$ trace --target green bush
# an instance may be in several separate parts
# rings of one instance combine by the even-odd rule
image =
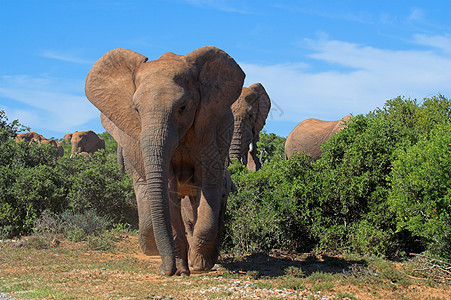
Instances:
[[[239,192],[229,195],[228,208],[226,214],[225,239],[224,248],[240,252],[256,252],[265,251],[273,248],[296,249],[304,249],[310,244],[308,218],[309,213],[304,204],[298,201],[298,193],[304,184],[305,174],[308,170],[307,158],[301,154],[290,160],[284,160],[280,158],[275,158],[263,165],[259,171],[251,172],[243,168],[239,171],[235,164],[230,167],[232,178]]]
[[[391,257],[409,251],[409,246],[418,249],[418,245],[414,245],[410,242],[416,239],[417,232],[403,233],[395,233],[398,227],[395,213],[389,209],[388,199],[391,189],[390,176],[397,151],[415,144],[438,124],[450,122],[451,101],[440,95],[419,103],[415,100],[398,98],[387,101],[383,108],[371,112],[366,116],[360,115],[353,118],[346,128],[331,138],[323,147],[323,155],[319,160],[312,164],[314,172],[307,188],[315,198],[311,198],[315,218],[312,229],[314,236],[321,239],[323,245],[330,245],[336,242],[334,234],[327,242],[327,232],[334,228],[341,228],[346,231],[340,236],[346,240],[340,243],[357,251],[368,251]],[[357,240],[354,232],[361,234]]]
[[[228,169],[239,191],[229,197],[226,225],[225,248],[251,252],[265,251],[271,248],[287,248],[305,251],[315,246],[320,250],[340,252],[347,251],[389,257],[401,256],[408,252],[430,250],[443,256],[449,249],[450,200],[449,196],[450,178],[449,125],[451,114],[451,101],[441,95],[420,102],[400,97],[387,101],[385,105],[367,114],[353,117],[345,129],[336,134],[322,147],[323,156],[313,163],[301,154],[287,161],[281,159],[279,143],[273,136],[263,133],[259,145],[262,157],[268,154],[261,170],[250,173],[237,163]]]
[[[406,229],[423,238],[433,253],[451,259],[451,121],[436,126],[429,134],[423,136],[419,142],[405,149],[399,149],[396,153],[391,176],[391,188],[389,202],[391,210],[397,214],[397,230]]]
[[[45,210],[57,215],[68,209],[76,213],[82,213],[89,210],[94,210],[100,216],[110,219],[114,222],[127,223],[136,226],[138,221],[136,205],[131,179],[126,175],[121,173],[114,154],[104,155],[104,151],[99,151],[88,158],[77,156],[72,159],[67,156],[57,159],[56,150],[50,145],[42,145],[24,142],[16,143],[13,139],[17,131],[25,128],[16,121],[8,123],[4,112],[0,110],[0,231],[2,236],[10,237],[28,234],[32,231],[34,223]],[[104,134],[108,149],[114,152],[116,146],[111,137]]]
[[[67,194],[66,199],[68,206],[72,211],[80,213],[84,211],[93,209],[100,215],[110,218],[114,223],[119,222],[137,225],[137,213],[136,202],[130,177],[120,173],[120,168],[116,161],[115,157],[104,155],[104,150],[100,150],[92,154],[90,158],[86,158],[82,156],[76,156],[72,158],[62,158],[56,168],[58,173],[63,175],[66,179],[67,187]]]

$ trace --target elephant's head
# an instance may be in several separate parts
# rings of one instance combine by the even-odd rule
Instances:
[[[76,132],[72,135],[71,139],[71,143],[72,147],[71,150],[72,155],[78,154],[84,151],[83,149],[85,149],[87,140],[86,134],[84,134],[81,132]]]
[[[92,130],[87,130],[89,131],[85,131],[77,132],[73,133],[71,140],[72,147],[71,151],[72,155],[79,154],[83,152],[93,153],[97,150],[105,148],[105,144],[104,140],[100,137]]]
[[[224,116],[230,113],[230,106],[239,96],[244,78],[244,73],[235,61],[223,51],[214,47],[202,47],[184,56],[167,53],[161,56],[159,60],[150,61],[142,55],[127,49],[113,49],[99,59],[88,74],[85,88],[86,96],[101,112],[138,145],[139,153],[133,156],[137,159],[131,162],[146,180],[149,192],[150,211],[158,250],[163,261],[162,270],[165,274],[172,275],[175,271],[174,247],[169,212],[168,178],[172,154],[181,139],[191,129],[199,139],[215,133],[216,124]]]
[[[230,159],[237,158],[245,165],[247,164],[248,156],[248,152],[251,152],[255,146],[256,141],[258,141],[258,136],[264,125],[270,109],[270,99],[263,86],[259,83],[255,83],[247,88],[243,86],[241,94],[237,101],[232,105],[232,109],[234,117],[234,132],[229,155]]]

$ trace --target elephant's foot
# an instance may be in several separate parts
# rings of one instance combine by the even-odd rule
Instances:
[[[176,258],[176,266],[177,270],[175,274],[175,275],[182,276],[190,276],[190,273],[186,259],[184,260],[181,258]]]
[[[218,256],[218,252],[216,251],[210,251],[206,253],[202,253],[202,251],[193,251],[190,249],[189,253],[189,257],[190,267],[195,271],[207,271],[211,269],[216,264]]]

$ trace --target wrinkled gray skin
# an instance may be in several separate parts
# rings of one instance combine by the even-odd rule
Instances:
[[[240,97],[232,104],[232,110],[234,117],[234,131],[231,146],[229,152],[229,159],[237,158],[250,170],[257,170],[261,168],[261,163],[257,155],[257,143],[259,139],[259,134],[265,124],[271,105],[270,99],[263,86],[259,83],[255,83],[247,88],[243,87]]]
[[[71,153],[72,155],[79,154],[83,152],[92,153],[100,149],[105,149],[105,141],[100,137],[93,131],[89,129],[89,131],[76,132],[72,134],[71,141],[72,146]]]
[[[107,131],[113,136],[121,147],[126,171],[132,175],[138,205],[140,245],[145,254],[153,254],[157,248],[162,260],[160,272],[167,275],[190,273],[188,265],[195,270],[208,270],[216,263],[219,251],[219,239],[225,211],[228,179],[225,166],[233,131],[233,117],[230,107],[240,94],[245,75],[234,60],[223,51],[214,47],[202,47],[184,56],[167,53],[157,60],[147,62],[146,57],[127,49],[114,49],[99,59],[88,74],[85,90],[87,98],[101,111],[102,123]],[[182,198],[194,201],[183,201],[182,215]]]

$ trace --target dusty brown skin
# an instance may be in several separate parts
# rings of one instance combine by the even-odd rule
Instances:
[[[61,157],[64,156],[64,150],[62,146],[59,142],[57,142],[52,139],[45,139],[40,141],[41,144],[49,144],[53,146],[53,147],[57,149],[57,157]]]
[[[69,143],[71,142],[71,139],[73,134],[72,133],[68,133],[66,134],[65,134],[64,138],[64,142]]]
[[[27,141],[31,143],[33,142],[37,142],[39,144],[50,144],[56,148],[57,150],[57,157],[61,157],[64,156],[64,150],[62,146],[58,143],[52,139],[47,139],[43,136],[35,132],[29,132],[25,133],[18,133],[16,137],[15,136],[15,141],[18,142]]]
[[[93,153],[100,149],[105,149],[105,141],[100,137],[93,131],[89,130],[90,131],[84,131],[78,132],[78,131],[72,134],[71,142],[72,146],[71,153],[73,155],[85,152],[89,153]]]
[[[116,49],[109,52],[97,61],[88,75],[85,89],[87,98],[103,113],[102,121],[106,129],[118,142],[122,149],[126,170],[132,175],[138,204],[140,244],[144,252],[150,254],[155,251],[155,243],[162,260],[160,272],[167,275],[180,274],[189,274],[188,263],[195,270],[209,270],[217,260],[221,221],[225,208],[225,164],[233,132],[233,117],[230,106],[239,96],[244,79],[244,73],[232,58],[223,51],[214,47],[202,47],[184,56],[167,53],[157,60],[147,62],[146,57],[127,49]],[[193,199],[190,216],[181,212],[181,200],[184,196]],[[193,223],[185,229],[183,219]],[[185,202],[184,207],[189,208],[191,204]]]
[[[17,142],[26,141],[30,142],[37,141],[45,140],[46,138],[39,134],[35,132],[28,132],[24,133],[18,133],[15,138],[16,143]]]
[[[231,146],[229,152],[229,159],[237,158],[250,170],[257,170],[262,167],[257,155],[257,143],[259,139],[259,133],[265,124],[271,105],[270,99],[263,86],[259,82],[247,87],[243,87],[240,97],[232,104],[232,110],[234,117],[234,131]]]
[[[321,155],[321,145],[328,141],[333,135],[343,129],[345,126],[344,122],[348,121],[352,117],[348,115],[337,121],[325,121],[313,118],[305,120],[297,125],[293,131],[289,135],[286,141],[285,148],[285,155],[286,159],[290,158],[295,153],[299,153],[304,152],[311,156],[312,160],[317,160]]]

